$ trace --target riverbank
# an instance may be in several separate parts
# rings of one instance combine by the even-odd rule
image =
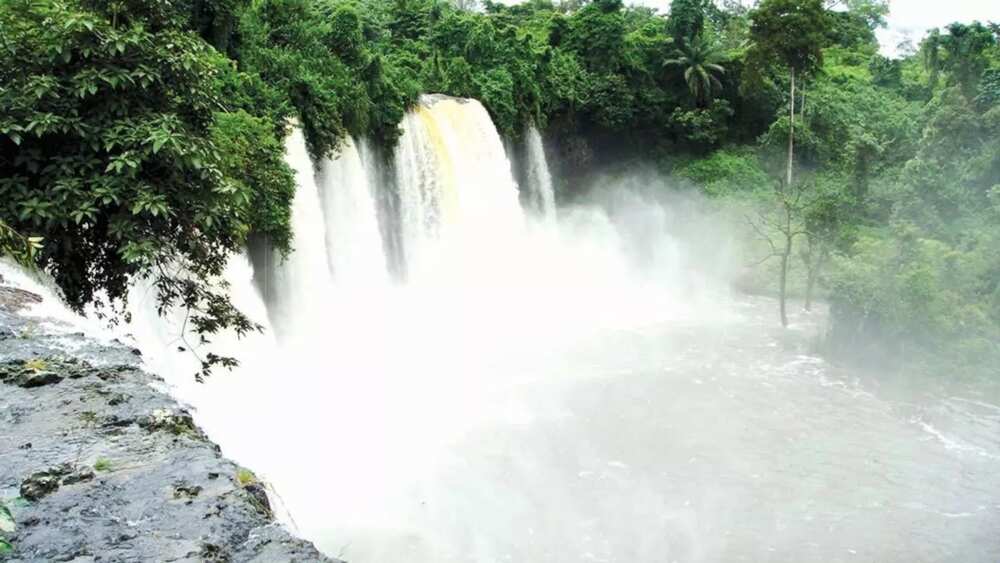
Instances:
[[[264,487],[251,472],[226,459],[217,445],[210,441],[182,406],[165,393],[160,378],[141,371],[139,351],[117,341],[105,341],[82,334],[68,323],[28,312],[42,302],[42,297],[4,283],[0,277],[0,562],[71,561],[78,563],[102,561],[334,561],[321,555],[312,544],[294,537],[276,521]]]

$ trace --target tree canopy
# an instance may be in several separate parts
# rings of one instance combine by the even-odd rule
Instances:
[[[314,156],[335,153],[347,135],[367,137],[388,151],[398,141],[400,121],[421,93],[437,92],[480,99],[504,136],[515,138],[532,122],[560,141],[555,144],[560,198],[572,199],[579,179],[601,166],[641,160],[693,183],[714,198],[748,200],[767,209],[787,164],[796,169],[794,206],[784,206],[806,276],[834,304],[834,335],[882,334],[917,339],[928,347],[954,341],[984,357],[997,351],[1000,316],[998,202],[1000,198],[1000,34],[995,23],[954,24],[930,33],[918,47],[893,60],[881,55],[873,32],[885,23],[885,0],[763,0],[752,10],[735,1],[675,0],[668,15],[617,0],[530,1],[514,5],[433,0],[118,0],[9,0],[0,4],[0,252],[50,271],[72,305],[81,308],[101,295],[121,300],[135,275],[153,278],[165,308],[182,305],[204,337],[227,327],[246,332],[255,328],[228,300],[218,278],[228,257],[258,236],[284,251],[294,246],[289,220],[294,178],[283,160],[283,140],[292,121],[301,125]],[[794,129],[795,159],[784,153]],[[206,357],[206,367],[229,360]]]

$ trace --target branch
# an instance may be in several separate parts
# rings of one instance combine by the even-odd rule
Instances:
[[[772,252],[771,256],[776,256],[778,253],[777,248],[772,238],[759,227],[750,217],[745,215],[746,220],[753,230],[757,233],[758,237],[767,242]]]
[[[775,253],[772,253],[765,256],[761,259],[757,261],[748,264],[747,267],[754,267],[758,266],[775,257],[779,255]]]

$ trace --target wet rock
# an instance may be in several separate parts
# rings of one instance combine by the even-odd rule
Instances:
[[[70,485],[93,480],[95,476],[94,470],[85,467],[83,468],[79,468],[63,478],[61,484],[64,485]]]
[[[199,485],[192,485],[182,481],[174,485],[173,492],[173,498],[178,499],[186,498],[189,499],[196,497],[200,494],[203,489],[203,487]]]
[[[0,286],[0,310],[11,313],[14,313],[34,304],[40,303],[42,299],[39,295],[13,287]]]
[[[65,379],[79,379],[94,375],[100,375],[98,371],[86,362],[73,359],[67,359],[56,357],[37,357],[27,360],[13,360],[0,364],[0,381],[26,388],[38,387],[60,383]]]
[[[207,439],[200,429],[196,426],[191,416],[186,410],[156,409],[150,414],[139,418],[138,421],[139,426],[149,431],[165,431],[175,435],[185,435],[201,439]]]
[[[128,417],[124,417],[114,414],[109,414],[101,418],[100,423],[101,428],[107,430],[126,427],[131,425],[136,422],[136,419]]]
[[[39,387],[59,383],[64,378],[49,368],[48,363],[41,359],[35,359],[30,361],[11,361],[0,364],[0,381],[26,388]]]
[[[39,472],[33,473],[21,483],[19,491],[21,497],[29,501],[36,501],[53,492],[59,489],[62,478],[66,475],[72,472],[72,467],[67,464],[62,464]]]
[[[227,563],[232,560],[231,555],[221,546],[214,544],[209,544],[205,543],[197,554],[201,561],[212,562]]]
[[[267,496],[266,490],[262,484],[258,482],[254,482],[243,486],[244,492],[249,496],[251,503],[260,513],[268,518],[273,518],[273,511]]]
[[[40,372],[26,372],[19,376],[15,381],[18,386],[26,388],[39,387],[45,385],[55,384],[62,381],[63,377],[55,373],[46,371]]]
[[[129,396],[125,394],[121,393],[117,393],[112,395],[108,402],[109,406],[116,406],[128,400]]]
[[[0,310],[0,334],[17,334],[15,338],[0,339],[0,481],[0,495],[7,499],[20,493],[23,499],[9,505],[17,528],[5,537],[16,549],[13,556],[18,563],[116,561],[149,561],[330,562],[311,543],[296,538],[275,522],[264,484],[239,482],[226,476],[236,476],[241,469],[225,458],[196,425],[191,415],[161,390],[160,379],[139,369],[131,348],[123,343],[96,342],[69,330],[47,335],[46,328],[59,321],[30,319]],[[20,386],[17,381],[28,371],[55,374],[61,380],[35,386]],[[114,460],[113,471],[95,471],[104,459]],[[64,462],[87,459],[88,465]]]

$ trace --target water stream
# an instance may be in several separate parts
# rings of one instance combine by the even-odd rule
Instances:
[[[256,470],[271,486],[289,524],[328,553],[353,562],[405,562],[996,561],[1000,554],[1000,411],[996,395],[980,387],[945,388],[915,380],[905,394],[883,387],[878,377],[832,366],[812,351],[825,314],[796,314],[788,331],[775,326],[773,301],[740,295],[705,273],[705,237],[686,237],[683,222],[692,220],[636,193],[615,204],[555,208],[541,138],[532,127],[527,137],[534,187],[518,187],[503,143],[479,102],[428,96],[406,117],[391,173],[385,174],[363,140],[350,140],[335,157],[313,165],[299,131],[288,140],[288,157],[299,183],[294,205],[295,251],[286,261],[234,259],[229,278],[241,304],[271,331],[249,343],[224,343],[244,355],[244,368],[198,387],[170,358],[173,332],[145,308],[148,329],[135,335],[226,453]],[[396,189],[395,225],[405,272],[391,276],[378,190]],[[539,215],[521,210],[518,189],[531,189]],[[393,177],[391,188],[375,179]]]

